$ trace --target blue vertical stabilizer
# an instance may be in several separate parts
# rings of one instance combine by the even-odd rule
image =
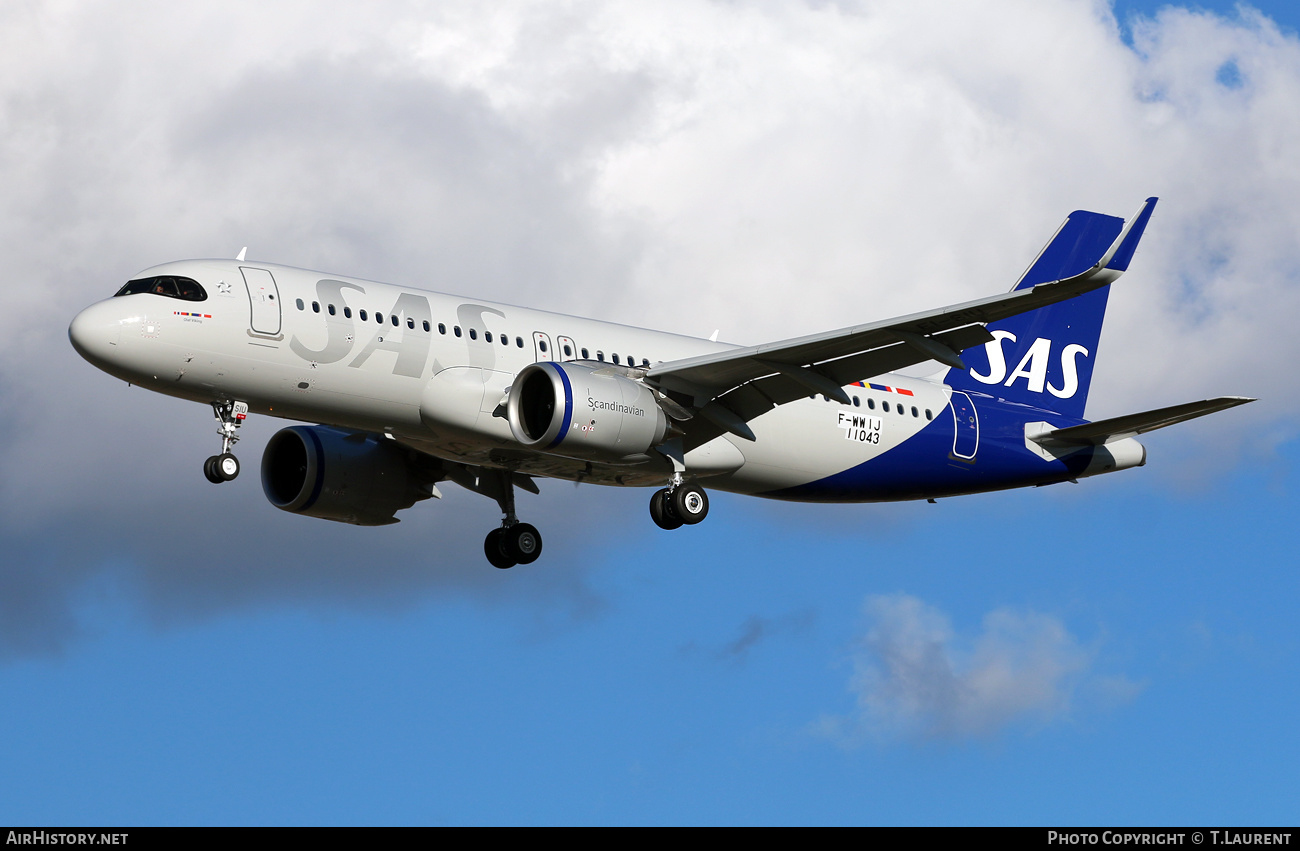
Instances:
[[[945,382],[954,388],[988,395],[1082,419],[1096,357],[1109,291],[1108,285],[1060,303],[991,323],[987,327],[996,339],[983,346],[966,350],[961,356],[968,370],[950,369]],[[1116,276],[1127,268],[1157,199],[1150,198],[1126,228],[1122,218],[1084,211],[1072,212],[1012,290],[1019,290],[1074,277],[1098,268],[1113,270]]]

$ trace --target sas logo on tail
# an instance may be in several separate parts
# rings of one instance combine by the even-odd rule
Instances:
[[[973,368],[968,371],[971,377],[979,382],[990,385],[1001,384],[1010,388],[1017,379],[1025,378],[1028,391],[1040,393],[1045,389],[1058,398],[1066,399],[1075,396],[1079,387],[1077,359],[1079,355],[1088,357],[1089,353],[1083,345],[1069,344],[1061,351],[1060,360],[1063,386],[1057,387],[1047,383],[1047,378],[1053,342],[1045,338],[1037,338],[1029,348],[1013,371],[1008,375],[1007,365],[1002,346],[1004,340],[1016,341],[1016,336],[1007,330],[991,331],[995,339],[985,344],[985,350],[989,363],[989,373],[983,376]]]

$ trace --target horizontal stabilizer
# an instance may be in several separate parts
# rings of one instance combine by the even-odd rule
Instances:
[[[1029,437],[1040,444],[1098,445],[1141,434],[1254,401],[1254,398],[1228,396],[1173,406],[1050,431]]]

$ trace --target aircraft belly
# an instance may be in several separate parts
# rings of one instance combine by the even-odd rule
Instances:
[[[633,466],[601,464],[501,447],[500,441],[486,440],[471,434],[459,435],[449,434],[434,438],[428,431],[399,433],[401,442],[433,457],[464,464],[514,470],[527,475],[601,485],[638,487],[665,485],[671,473],[671,467],[666,461],[656,462],[652,461]]]

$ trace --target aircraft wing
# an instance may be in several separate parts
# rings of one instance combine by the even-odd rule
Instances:
[[[1163,408],[1050,431],[1036,435],[1029,438],[1041,444],[1097,445],[1145,433],[1257,400],[1246,397],[1227,396]]]
[[[752,441],[755,436],[745,423],[776,406],[817,392],[847,403],[842,386],[930,360],[965,370],[959,352],[993,339],[983,324],[1064,301],[1110,284],[1125,271],[1157,200],[1150,197],[1096,260],[1081,273],[1028,287],[1024,281],[1011,292],[911,315],[763,345],[741,348],[659,364],[647,370],[644,381],[681,406],[683,418],[703,417],[712,427],[690,423],[687,444],[698,445],[726,431]],[[1097,258],[1096,235],[1102,232],[1099,215],[1097,226],[1070,233],[1070,245],[1057,245],[1064,224],[1042,254],[1054,250],[1073,259],[1090,250],[1089,260]]]

